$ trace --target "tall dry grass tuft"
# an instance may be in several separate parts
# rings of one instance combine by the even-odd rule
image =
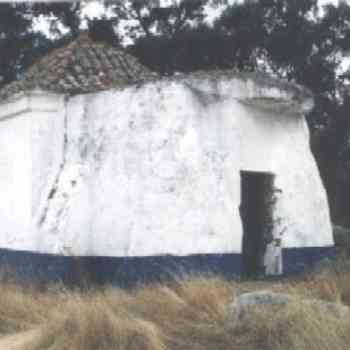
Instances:
[[[164,350],[165,346],[162,340],[162,336],[160,331],[156,325],[146,320],[135,317],[122,309],[113,311],[104,301],[103,295],[99,294],[92,296],[86,296],[72,295],[64,306],[64,309],[55,311],[52,316],[49,323],[44,326],[36,337],[31,342],[26,345],[26,349],[31,350],[47,349],[54,350],[73,350],[77,349],[92,350],[138,350],[142,349],[147,350]]]
[[[47,316],[47,310],[52,307],[52,297],[49,295],[41,293],[34,289],[25,289],[13,283],[2,283],[0,289],[0,334],[5,334],[12,333],[28,329],[39,325],[45,321]]]
[[[339,302],[344,304],[350,306],[350,271],[341,271],[343,272],[335,273],[337,272],[315,275],[308,276],[304,279],[289,283],[284,286],[284,290],[293,294],[298,294],[313,298],[318,298],[324,300],[335,302]]]
[[[131,291],[109,288],[79,292],[56,289],[51,289],[45,292],[37,292],[33,289],[28,291],[11,284],[1,284],[0,289],[0,329],[3,333],[39,327],[33,339],[23,349],[28,350],[103,350],[107,349],[130,350],[297,350],[348,350],[350,346],[350,316],[341,318],[318,308],[318,304],[302,303],[304,298],[318,298],[324,300],[350,304],[350,271],[314,274],[297,280],[286,282],[228,282],[218,278],[187,278],[163,284],[140,287]],[[240,321],[235,323],[229,316],[229,305],[237,294],[264,288],[295,295],[295,301],[285,306],[262,306],[252,307]]]
[[[165,337],[167,347],[174,350],[191,348],[198,350],[211,349],[222,350],[227,349],[228,344],[232,344],[231,338],[232,336],[227,330],[227,305],[231,302],[233,293],[233,285],[220,279],[208,278],[198,278],[192,279],[188,278],[177,282],[167,286],[162,286],[140,289],[135,294],[136,309],[132,310],[142,317],[158,325],[162,330]]]
[[[302,303],[295,302],[285,307],[273,307],[261,306],[251,310],[248,314],[233,331],[239,340],[240,344],[240,349],[279,350],[344,350],[349,348],[350,342],[350,317],[347,319],[340,319],[333,315],[325,312],[312,305],[306,305]]]

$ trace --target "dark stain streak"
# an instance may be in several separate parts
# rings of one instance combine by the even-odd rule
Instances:
[[[63,172],[66,162],[66,154],[68,146],[68,117],[67,108],[68,96],[65,96],[64,102],[65,102],[64,126],[63,147],[63,156],[62,163],[61,163],[53,185],[51,189],[47,198],[47,204],[44,209],[44,211],[39,221],[39,226],[42,226],[43,224],[46,220],[49,209],[49,206],[50,202],[55,196],[57,192],[60,179],[61,176]]]
[[[202,106],[206,107],[211,104],[217,103],[220,99],[220,95],[215,93],[211,93],[202,91],[194,86],[188,82],[184,82],[184,85],[190,90],[193,95],[195,95]]]
[[[53,198],[57,190],[57,188],[52,188],[48,196],[48,198],[49,200]]]

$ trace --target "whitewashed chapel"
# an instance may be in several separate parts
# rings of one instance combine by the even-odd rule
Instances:
[[[314,159],[309,147],[309,134],[304,116],[313,106],[312,94],[297,85],[282,82],[260,74],[219,71],[200,72],[161,79],[144,67],[134,58],[120,49],[90,40],[87,34],[82,34],[76,41],[49,54],[26,72],[22,80],[8,85],[0,91],[0,265],[12,268],[22,277],[72,281],[81,267],[99,282],[127,283],[142,280],[157,279],[165,275],[182,272],[215,272],[229,277],[238,275],[255,276],[297,272],[334,253],[332,233],[326,194]]]

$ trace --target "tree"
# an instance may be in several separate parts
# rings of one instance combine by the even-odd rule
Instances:
[[[0,86],[7,83],[12,80],[16,79],[17,75],[22,67],[26,65],[22,62],[26,60],[24,56],[24,51],[32,44],[30,31],[31,21],[25,16],[27,13],[24,4],[3,4],[0,4],[0,71],[1,80],[0,78]]]
[[[38,17],[43,16],[51,19],[50,24],[50,28],[51,34],[54,34],[59,37],[63,37],[62,27],[68,30],[68,36],[75,37],[79,34],[81,21],[82,19],[81,14],[82,4],[79,2],[71,2],[73,3],[61,2],[54,3],[46,2],[39,3],[33,3],[32,5],[28,5],[31,9],[34,17]]]
[[[141,36],[145,36],[150,37],[158,35],[164,36],[170,38],[180,31],[187,27],[192,23],[198,21],[202,21],[204,17],[204,9],[210,0],[173,0],[170,5],[166,6],[162,5],[160,0],[118,0],[111,2],[105,2],[106,6],[110,8],[116,15],[118,19],[131,22],[127,27],[130,36],[134,38]]]
[[[226,36],[203,24],[193,28],[187,28],[180,31],[170,38],[165,36],[143,37],[136,40],[134,45],[129,48],[132,53],[139,58],[141,62],[162,75],[171,75],[177,72],[189,72],[197,70],[204,70],[220,68],[232,68],[234,64],[232,52],[229,41]]]
[[[51,29],[53,33],[58,34],[58,39],[63,38],[58,23],[69,28],[70,37],[75,36],[79,33],[80,15],[80,3],[71,4],[63,3],[46,4],[44,3],[36,4],[2,3],[0,7],[0,87],[13,80],[20,78],[22,72],[36,60],[49,50],[59,44],[60,40],[56,41],[48,38],[43,34],[33,30],[33,24],[35,19],[41,16],[53,16],[57,19],[52,22]]]

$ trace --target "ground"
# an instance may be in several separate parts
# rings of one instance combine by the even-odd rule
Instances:
[[[128,291],[108,287],[72,291],[58,285],[46,287],[23,288],[10,281],[2,281],[0,288],[1,293],[0,306],[0,348],[11,350],[108,350],[112,349],[125,350],[215,350],[348,350],[350,342],[350,316],[341,318],[331,312],[325,312],[312,304],[301,303],[301,300],[313,298],[350,306],[350,257],[345,249],[340,249],[338,261],[334,263],[326,262],[315,270],[297,278],[277,281],[247,281],[235,282],[207,276],[193,277],[157,285],[144,286]],[[230,313],[230,305],[236,296],[246,292],[266,289],[295,295],[297,302],[284,306],[262,306],[254,307],[238,322],[233,320]]]
[[[14,350],[21,350],[25,349],[26,344],[32,340],[36,335],[37,334],[35,330],[33,331],[28,331],[16,333],[15,334],[2,337],[0,341],[0,347],[1,349]]]

